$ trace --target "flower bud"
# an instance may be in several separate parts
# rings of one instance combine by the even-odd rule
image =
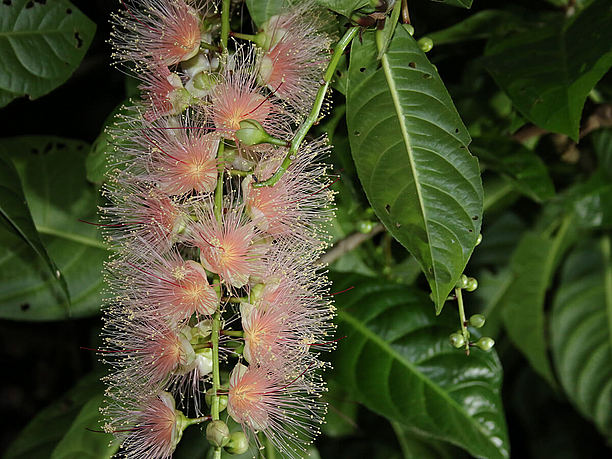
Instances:
[[[475,291],[477,289],[478,285],[478,281],[474,278],[470,277],[469,279],[468,277],[468,283],[466,287],[465,288],[466,291],[471,292]]]
[[[228,426],[222,420],[216,420],[211,422],[207,425],[206,432],[206,437],[211,445],[217,447],[221,447],[225,446],[229,443],[230,439],[230,434]]]
[[[410,24],[402,24],[402,25],[407,32],[408,32],[410,36],[413,36],[415,31],[413,26]]]
[[[234,455],[243,454],[248,450],[249,445],[248,440],[243,431],[238,431],[231,433],[229,442],[225,447],[225,451],[229,453]]]
[[[456,348],[460,348],[465,345],[465,340],[462,334],[458,332],[456,332],[450,335],[450,342],[452,346]]]
[[[490,351],[493,347],[495,343],[495,342],[492,338],[488,337],[481,337],[475,344],[477,347],[484,351]]]
[[[457,288],[466,289],[468,285],[468,277],[464,274],[462,274],[458,280],[456,284],[456,286]]]
[[[485,319],[484,315],[480,314],[473,314],[469,319],[469,325],[476,328],[481,328],[485,323]]]
[[[481,232],[478,236],[477,240],[475,245],[478,246],[482,241],[482,234]]]
[[[282,146],[286,146],[287,142],[273,137],[268,134],[260,123],[252,119],[241,120],[239,124],[240,128],[235,133],[236,139],[247,146],[251,146],[266,143]]]
[[[417,41],[417,44],[423,52],[427,53],[428,52],[432,49],[434,44],[432,39],[428,37],[423,37]]]
[[[373,227],[374,227],[374,223],[370,221],[364,220],[362,220],[357,223],[357,227],[358,231],[362,233],[367,234],[371,232]]]

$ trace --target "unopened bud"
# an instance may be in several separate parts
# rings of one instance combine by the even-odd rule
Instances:
[[[225,451],[231,454],[237,455],[238,454],[244,454],[248,449],[249,445],[248,440],[243,431],[239,431],[231,433],[229,442],[225,447]]]
[[[462,334],[458,332],[456,332],[450,335],[450,342],[452,346],[456,348],[460,348],[465,345],[465,340]]]
[[[358,231],[362,233],[367,234],[371,232],[374,226],[374,223],[370,221],[366,220],[362,220],[357,223],[357,227]]]
[[[434,44],[432,39],[428,37],[423,37],[417,41],[417,44],[423,52],[427,53],[428,52],[432,49]]]
[[[478,246],[482,241],[482,235],[481,232],[478,236],[477,240],[475,245]]]
[[[462,274],[458,280],[456,284],[456,286],[457,288],[466,289],[468,285],[468,277],[464,274]]]
[[[415,31],[413,26],[410,24],[402,24],[402,25],[407,32],[408,32],[410,36],[413,36]]]
[[[475,344],[477,347],[484,351],[490,351],[493,347],[495,343],[495,342],[492,338],[488,337],[481,337]]]
[[[287,146],[287,142],[273,137],[268,134],[260,123],[252,119],[241,120],[239,124],[240,128],[235,133],[236,139],[247,146],[251,146],[266,143],[282,146]]]
[[[206,432],[206,437],[211,445],[218,447],[224,447],[229,443],[230,439],[230,434],[228,426],[222,420],[216,420],[211,422],[207,425]]]
[[[475,291],[477,289],[478,285],[478,281],[474,278],[470,277],[469,279],[468,277],[468,283],[466,287],[465,288],[466,291],[471,292]]]
[[[485,319],[484,315],[480,314],[473,314],[469,319],[469,325],[476,328],[481,328],[485,323]]]

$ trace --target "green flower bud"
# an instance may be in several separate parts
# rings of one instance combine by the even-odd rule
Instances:
[[[481,232],[478,236],[476,243],[476,247],[477,246],[482,242],[482,235]]]
[[[474,278],[470,277],[469,279],[468,277],[468,283],[466,287],[465,288],[466,291],[471,292],[475,291],[477,289],[478,285],[478,281]]]
[[[488,337],[481,337],[475,344],[477,347],[484,351],[490,351],[493,347],[495,343],[495,342],[492,338]]]
[[[458,332],[456,332],[450,335],[450,342],[452,346],[456,348],[460,348],[465,345],[465,340],[462,334]]]
[[[469,319],[469,325],[476,328],[481,328],[485,323],[485,319],[484,315],[480,314],[473,314]]]
[[[374,223],[370,221],[364,220],[362,220],[357,223],[357,229],[362,233],[367,234],[371,232],[373,227],[374,227]]]
[[[432,39],[428,37],[423,37],[417,41],[417,44],[423,52],[427,53],[428,52],[432,49],[434,44]]]
[[[229,442],[225,447],[225,451],[229,453],[234,455],[243,454],[248,450],[249,445],[248,440],[243,431],[238,431],[231,433]]]
[[[216,420],[211,422],[207,425],[206,432],[206,437],[211,445],[217,447],[221,447],[225,446],[229,443],[230,439],[230,434],[228,426],[224,422],[220,420]]]
[[[468,277],[464,274],[462,274],[458,280],[456,284],[456,286],[457,288],[466,289],[468,285]]]
[[[287,142],[273,137],[268,134],[260,123],[252,119],[241,120],[239,124],[241,128],[234,133],[237,140],[246,145],[251,146],[266,143],[282,146],[287,146]]]

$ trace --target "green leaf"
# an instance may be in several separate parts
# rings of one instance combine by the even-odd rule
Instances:
[[[64,275],[72,298],[72,317],[82,317],[98,313],[102,301],[101,290],[103,283],[101,272],[103,262],[108,256],[97,227],[80,222],[79,219],[95,223],[99,197],[96,187],[86,181],[84,163],[85,155],[89,148],[84,142],[51,137],[17,137],[0,140],[0,150],[11,156],[19,173],[34,222],[48,252]],[[31,255],[28,245],[14,234],[0,228],[0,281],[3,287],[0,293],[0,317],[16,320],[57,320],[66,318],[66,301],[56,287],[54,281],[38,258]]]
[[[84,405],[68,430],[52,452],[51,459],[107,459],[113,456],[117,451],[119,447],[119,442],[113,439],[112,435],[97,431],[93,432],[90,430],[99,430],[101,427],[102,416],[99,410],[102,405],[104,396],[102,392],[93,397]]]
[[[560,286],[555,295],[551,320],[551,337],[554,362],[562,385],[569,399],[584,416],[592,421],[608,440],[612,439],[612,359],[612,265],[609,235],[598,241],[589,241],[577,248],[568,256],[562,271]]]
[[[5,454],[4,459],[25,459],[50,457],[52,452],[65,434],[72,427],[74,418],[78,416],[82,409],[91,399],[96,397],[103,392],[104,388],[100,381],[100,374],[92,373],[82,379],[69,391],[58,399],[50,406],[39,412],[24,429],[9,447]],[[98,434],[108,442],[109,436]],[[90,428],[99,428],[94,425]]]
[[[269,18],[280,13],[287,4],[287,0],[246,0],[246,4],[250,15],[257,27],[261,27]]]
[[[350,292],[337,297],[339,324],[338,336],[345,336],[334,355],[335,379],[347,389],[353,398],[372,410],[411,429],[417,430],[424,436],[453,443],[469,451],[472,455],[491,459],[508,457],[508,442],[500,392],[502,369],[494,351],[488,354],[475,348],[469,356],[451,347],[448,337],[458,326],[456,313],[446,312],[437,318],[430,309],[428,297],[422,291],[394,284],[385,284],[376,279],[342,275],[341,281],[335,282],[334,289],[343,289],[350,285],[359,286]]]
[[[433,41],[435,46],[488,38],[497,34],[502,34],[514,28],[521,23],[521,18],[514,14],[507,11],[497,10],[486,10],[475,13],[464,20],[448,28],[427,34]]]
[[[5,105],[14,98],[28,95],[32,100],[45,95],[66,81],[81,62],[93,38],[96,28],[95,24],[91,21],[69,2],[65,0],[46,1],[13,0],[0,3],[0,107]]]
[[[485,66],[499,85],[506,91],[519,111],[533,123],[549,131],[565,134],[578,141],[581,114],[586,97],[600,79],[612,65],[612,3],[608,0],[595,0],[584,10],[567,20],[545,21],[548,25],[489,43],[486,51]]]
[[[546,165],[536,153],[517,142],[500,137],[486,137],[475,139],[471,148],[479,158],[485,168],[490,168],[511,180],[516,190],[537,202],[548,200],[554,196],[555,190]]]
[[[58,283],[64,294],[69,308],[70,304],[70,297],[67,285],[65,279],[53,261],[49,256],[45,247],[42,242],[34,224],[27,202],[22,189],[21,181],[13,163],[8,156],[0,151],[0,215],[7,220],[11,229],[32,248],[35,252],[44,262],[47,266],[53,279]]]
[[[534,369],[550,384],[554,387],[556,383],[547,353],[545,298],[561,258],[576,236],[572,226],[572,216],[567,216],[553,238],[537,232],[526,232],[513,254],[510,265],[514,278],[501,305],[505,328],[510,338],[515,345],[525,356]]]
[[[476,248],[470,262],[470,268],[486,266],[497,270],[505,265],[509,262],[512,252],[517,246],[522,235],[526,228],[525,223],[515,214],[511,212],[507,212],[495,218],[487,217],[487,224],[483,230],[483,235],[481,244]]]
[[[353,12],[357,10],[366,6],[370,5],[370,0],[316,0],[319,4],[346,17],[350,18]]]
[[[321,428],[324,435],[334,438],[343,437],[354,433],[358,428],[356,421],[358,409],[358,404],[349,398],[345,389],[333,379],[328,382],[328,392],[323,395],[323,400],[328,403],[328,411],[324,423]]]
[[[438,313],[470,257],[480,231],[483,201],[483,193],[478,164],[467,148],[470,138],[434,66],[429,62],[412,37],[399,26],[388,50],[378,65],[376,40],[373,32],[364,33],[362,42],[355,40],[352,46],[347,101],[347,123],[352,153],[362,185],[374,210],[391,234],[417,258],[429,282]]]

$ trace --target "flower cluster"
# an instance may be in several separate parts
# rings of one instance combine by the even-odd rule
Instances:
[[[322,75],[330,56],[331,37],[325,32],[326,22],[310,0],[298,3],[279,16],[272,17],[247,44],[234,40],[226,50],[219,46],[220,25],[214,6],[195,0],[123,0],[123,9],[113,16],[114,59],[140,79],[141,98],[128,105],[111,131],[115,147],[104,193],[110,204],[101,209],[106,239],[114,250],[106,266],[108,293],[101,351],[111,370],[106,378],[105,430],[122,439],[122,454],[139,458],[170,458],[187,426],[212,421],[206,434],[216,451],[243,452],[247,443],[258,449],[261,433],[286,457],[295,457],[315,438],[324,413],[321,351],[333,349],[334,312],[327,279],[316,261],[329,242],[324,228],[332,213],[333,191],[326,167],[321,161],[329,149],[324,138],[292,145],[295,130],[314,104]],[[226,434],[219,422],[230,417],[245,435]],[[289,164],[271,184],[267,182],[289,158]],[[253,142],[253,132],[262,138]]]

